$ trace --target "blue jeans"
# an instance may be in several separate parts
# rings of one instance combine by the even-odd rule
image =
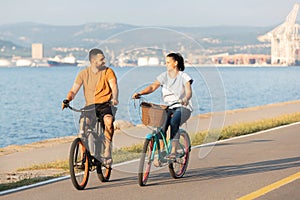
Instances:
[[[170,126],[171,130],[170,131],[170,139],[179,139],[179,134],[177,134],[180,126],[190,118],[191,112],[189,109],[183,107],[179,107],[177,108],[176,108],[168,110],[167,115],[167,122],[165,127],[164,128],[164,137],[166,137],[166,133],[169,126]],[[161,137],[160,139],[162,139]]]

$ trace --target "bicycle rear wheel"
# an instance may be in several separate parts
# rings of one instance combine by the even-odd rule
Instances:
[[[189,160],[190,148],[190,139],[187,132],[183,130],[178,130],[180,131],[179,133],[180,135],[179,142],[177,145],[176,156],[176,160],[173,162],[169,164],[169,171],[172,177],[176,179],[181,177],[185,174],[188,164]]]
[[[88,158],[87,151],[80,138],[76,138],[73,142],[70,149],[69,162],[71,180],[75,188],[79,190],[83,190],[86,186],[88,181],[89,175],[89,162]]]
[[[112,169],[111,166],[104,166],[101,164],[102,165],[97,165],[97,173],[98,179],[102,182],[108,182],[111,174]]]
[[[151,153],[152,155],[154,141],[153,138],[151,139],[147,139],[145,140],[143,149],[141,159],[140,157],[138,176],[138,181],[140,186],[142,186],[146,185],[146,183],[149,177],[150,173],[151,165],[153,160],[151,160]]]

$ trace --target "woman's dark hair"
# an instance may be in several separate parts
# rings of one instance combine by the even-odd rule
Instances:
[[[92,56],[96,56],[96,55],[100,54],[104,55],[102,50],[95,48],[96,49],[91,49],[89,52],[89,61],[91,61]]]
[[[184,62],[184,60],[181,54],[179,53],[170,53],[166,56],[168,57],[172,57],[175,61],[177,61],[178,64],[177,67],[179,71],[184,71],[185,67]]]

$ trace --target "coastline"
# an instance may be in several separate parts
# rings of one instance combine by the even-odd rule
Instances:
[[[267,118],[274,116],[278,116],[282,114],[289,113],[294,113],[291,109],[287,110],[283,110],[282,107],[289,107],[289,106],[293,107],[298,105],[299,110],[295,109],[295,113],[300,110],[300,100],[295,100],[293,101],[283,102],[264,105],[246,108],[232,110],[228,110],[223,112],[210,113],[200,114],[196,116],[192,116],[188,121],[186,127],[191,130],[191,126],[195,121],[200,120],[210,119],[214,116],[220,115],[224,115],[225,118],[234,115],[245,115],[243,117],[234,121],[228,119],[224,121],[224,125],[230,125],[235,123],[246,122]],[[37,148],[46,148],[51,147],[62,144],[70,143],[78,136],[74,135],[72,136],[68,136],[56,138],[49,139],[22,145],[11,145],[1,148],[0,149],[0,157],[6,155],[18,152],[22,152],[30,150]],[[117,120],[115,124],[115,136],[119,135],[125,132],[134,131],[131,129],[145,129],[149,132],[148,128],[141,124],[133,125],[129,122],[122,120]],[[260,111],[264,111],[264,113],[257,116],[254,113]],[[194,130],[199,132],[200,130]]]

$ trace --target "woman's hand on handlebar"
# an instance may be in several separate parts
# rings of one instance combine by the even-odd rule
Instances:
[[[188,102],[187,98],[183,98],[182,100],[181,98],[179,102],[183,105],[186,106],[189,104],[189,100]]]
[[[140,99],[141,95],[140,93],[134,93],[132,97],[132,99]]]

